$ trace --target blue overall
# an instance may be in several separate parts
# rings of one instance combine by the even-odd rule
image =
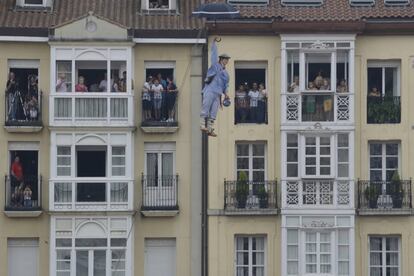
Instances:
[[[215,120],[217,115],[217,112],[219,107],[221,95],[226,92],[228,86],[229,80],[229,76],[227,72],[220,63],[217,62],[209,68],[207,74],[206,78],[212,81],[204,86],[202,93],[203,93],[203,98],[201,112],[200,117]]]

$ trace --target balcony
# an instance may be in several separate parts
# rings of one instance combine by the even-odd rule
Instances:
[[[125,127],[133,127],[133,96],[127,93],[118,93],[90,92],[78,93],[72,92],[70,93],[58,93],[50,95],[50,121],[52,126],[99,126],[104,127],[108,126]]]
[[[141,129],[146,133],[175,133],[178,129],[178,100],[177,96],[178,92],[164,92],[159,102],[154,101],[153,97],[149,100],[144,98],[141,100],[142,112],[142,116]]]
[[[399,96],[379,96],[377,97],[373,96],[367,96],[367,124],[397,124],[401,122],[401,104]]]
[[[142,200],[141,213],[145,216],[175,216],[178,212],[179,208],[178,203],[178,175],[168,175],[162,176],[146,175],[142,175]]]
[[[252,181],[224,181],[224,211],[226,215],[277,215],[277,181],[272,181],[254,182]]]
[[[75,211],[79,212],[90,211],[132,211],[133,191],[133,181],[116,180],[110,181],[103,179],[90,178],[86,179],[51,181],[50,184],[50,192],[49,196],[50,200],[50,211]]]
[[[235,106],[235,124],[268,124],[268,117],[267,98],[262,99],[257,102],[257,106],[251,107],[249,98],[247,96],[243,98],[239,97],[234,98]]]
[[[13,133],[20,133],[37,132],[41,131],[43,127],[42,116],[42,101],[43,95],[42,91],[37,98],[34,97],[30,100],[22,96],[19,91],[14,94],[5,93],[5,127],[6,131]]]
[[[349,123],[353,121],[352,112],[354,94],[348,93],[342,93],[322,92],[314,91],[316,92],[296,93],[288,93],[282,94],[283,118],[285,123],[313,122]]]
[[[23,179],[23,181],[19,181],[15,178],[11,176],[5,176],[5,214],[9,217],[37,217],[42,213],[42,209],[41,205],[42,201],[41,195],[42,195],[42,176],[28,176]]]
[[[372,181],[360,180],[358,183],[358,209],[359,215],[410,215],[412,207],[411,180],[381,181]]]
[[[283,203],[282,208],[297,209],[295,208],[304,209],[302,208],[311,209],[316,209],[321,208],[326,209],[353,208],[353,198],[352,200],[354,182],[349,180],[329,180],[331,179],[324,180],[318,179],[316,180],[300,180],[282,181],[282,187]]]

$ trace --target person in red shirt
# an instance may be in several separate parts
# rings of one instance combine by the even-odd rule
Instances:
[[[88,92],[88,89],[86,85],[85,84],[85,80],[83,76],[80,76],[78,81],[78,85],[77,83],[75,87],[75,92]]]
[[[14,181],[15,186],[19,185],[23,180],[23,170],[21,162],[20,164],[20,160],[19,156],[16,156],[11,166],[11,172],[12,178]]]

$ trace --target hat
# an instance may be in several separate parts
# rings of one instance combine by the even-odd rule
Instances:
[[[219,58],[224,59],[228,59],[232,58],[228,55],[226,54],[223,54],[219,55]]]
[[[223,104],[226,108],[227,107],[231,105],[231,103],[230,99],[227,98],[223,100]]]

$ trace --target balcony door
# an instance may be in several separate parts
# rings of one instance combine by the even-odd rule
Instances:
[[[150,150],[146,152],[146,169],[144,184],[146,205],[150,207],[163,206],[174,206],[176,201],[176,189],[175,162],[175,152],[172,150],[167,150],[161,149],[157,151]]]
[[[237,143],[236,148],[237,153],[236,162],[236,166],[237,180],[243,180],[244,177],[250,183],[249,188],[254,195],[257,191],[259,185],[264,185],[266,177],[266,160],[265,155],[266,147],[265,143],[258,142],[256,143]]]
[[[98,249],[91,249],[87,250],[76,250],[76,276],[101,276],[106,275],[106,250]]]
[[[394,142],[386,143],[380,143],[374,142],[369,144],[370,156],[370,181],[391,181],[392,178],[395,172],[398,171],[399,165],[399,143]]]

